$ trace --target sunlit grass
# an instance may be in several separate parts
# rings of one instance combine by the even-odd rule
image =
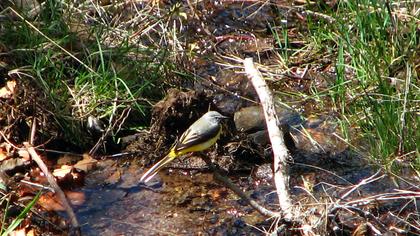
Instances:
[[[1,202],[6,201],[7,201],[6,206],[3,213],[3,218],[1,224],[0,231],[0,235],[3,236],[7,236],[15,230],[22,222],[26,217],[28,213],[37,202],[41,195],[42,191],[39,191],[37,195],[31,200],[19,214],[18,216],[13,219],[11,223],[7,226],[6,222],[8,218],[7,213],[8,213],[8,209],[10,205],[10,199],[5,199],[6,196],[3,197]]]
[[[177,32],[166,31],[156,32],[154,28],[166,29],[165,22],[177,11],[175,7],[169,9],[163,18],[153,17],[152,8],[145,8],[136,13],[146,21],[133,22],[134,19],[120,18],[117,5],[112,10],[117,12],[115,16],[110,11],[96,17],[85,14],[92,9],[85,5],[71,5],[54,1],[45,1],[37,19],[26,19],[25,13],[11,6],[8,11],[18,15],[19,20],[14,19],[5,22],[0,42],[12,49],[13,59],[13,70],[26,72],[21,76],[29,83],[42,91],[45,97],[39,99],[39,104],[44,114],[48,114],[55,122],[48,125],[57,127],[64,139],[78,146],[89,146],[93,143],[86,134],[85,124],[89,116],[93,116],[104,121],[107,125],[119,128],[112,130],[113,134],[122,129],[131,130],[135,127],[147,125],[149,112],[152,104],[163,96],[167,75],[174,72],[174,53],[168,53],[168,47],[160,45],[160,39],[176,36]],[[140,24],[137,28],[121,28],[125,21]],[[121,25],[109,23],[113,16],[120,20]],[[95,6],[98,11],[103,7]],[[144,31],[136,32],[139,28]]]
[[[420,91],[417,83],[418,73],[418,35],[416,25],[419,21],[418,16],[414,15],[413,7],[410,2],[399,2],[391,3],[390,7],[391,11],[387,10],[386,2],[380,1],[347,1],[339,2],[336,10],[327,13],[337,21],[332,24],[323,19],[309,20],[310,37],[311,43],[326,51],[334,51],[336,59],[336,80],[330,91],[331,98],[342,115],[349,119],[342,119],[341,128],[358,126],[360,130],[359,134],[362,139],[369,144],[367,152],[372,158],[390,169],[401,161],[405,161],[419,169],[418,161],[419,157],[417,146],[419,139],[418,129],[419,123],[418,112]]]

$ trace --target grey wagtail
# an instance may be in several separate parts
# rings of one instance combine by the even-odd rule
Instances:
[[[173,160],[177,157],[191,152],[197,152],[205,150],[212,146],[219,138],[222,128],[220,123],[222,119],[228,118],[215,111],[209,111],[196,121],[182,134],[180,140],[174,143],[174,144],[167,155],[161,160],[154,165],[141,177],[140,182],[147,182],[151,179],[157,174],[160,169]]]

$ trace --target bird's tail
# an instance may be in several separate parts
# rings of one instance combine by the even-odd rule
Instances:
[[[155,164],[145,173],[143,175],[140,180],[140,182],[144,182],[145,183],[147,182],[155,176],[163,167],[174,159],[175,159],[177,155],[176,155],[174,151],[170,151],[165,157]]]

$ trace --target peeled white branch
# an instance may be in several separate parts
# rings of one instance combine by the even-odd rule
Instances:
[[[285,220],[289,221],[293,218],[291,201],[289,193],[287,167],[287,160],[289,156],[288,150],[285,144],[282,132],[277,125],[279,123],[276,113],[272,95],[267,85],[259,72],[255,67],[252,58],[246,58],[243,63],[245,68],[245,72],[251,81],[259,97],[264,113],[268,132],[272,147],[274,158],[274,180],[279,201],[280,209],[284,215]]]

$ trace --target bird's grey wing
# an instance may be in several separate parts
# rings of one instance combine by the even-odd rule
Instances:
[[[201,128],[198,129],[192,126],[196,125],[194,123],[189,129],[184,132],[179,141],[175,146],[175,151],[179,151],[204,142],[210,139],[215,137],[219,132],[220,128],[219,124],[208,124],[201,126],[197,126]]]

